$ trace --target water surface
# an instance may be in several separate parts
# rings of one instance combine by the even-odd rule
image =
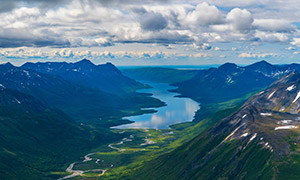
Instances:
[[[167,91],[175,88],[165,83],[142,82],[148,84],[154,88],[148,89],[139,90],[139,92],[149,93],[153,94],[153,97],[157,98],[166,103],[167,106],[157,108],[153,108],[158,111],[156,113],[146,114],[135,116],[126,117],[123,119],[128,119],[135,122],[134,123],[122,125],[114,127],[119,129],[136,128],[140,128],[163,129],[167,129],[170,125],[183,122],[187,122],[192,121],[196,111],[200,108],[199,104],[193,100],[189,98],[179,98],[175,96],[179,94]]]

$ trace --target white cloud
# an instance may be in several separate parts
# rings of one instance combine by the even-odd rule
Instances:
[[[222,14],[216,6],[210,5],[208,3],[204,2],[199,4],[198,4],[194,10],[189,12],[188,13],[182,23],[186,25],[195,25],[193,26],[202,25],[207,25],[220,24],[224,22],[224,19]]]
[[[246,58],[269,58],[276,55],[277,54],[271,53],[263,53],[259,54],[253,53],[242,53],[237,57]]]
[[[296,50],[296,48],[291,46],[285,49],[289,50]]]
[[[293,38],[293,42],[292,40],[290,44],[300,47],[300,38]]]
[[[252,15],[248,10],[244,9],[234,8],[227,14],[226,18],[233,30],[241,31],[242,32],[250,30],[252,27],[253,19]]]
[[[253,25],[257,27],[257,28],[262,30],[265,31],[283,32],[289,32],[294,31],[298,28],[296,26],[291,24],[291,23],[286,20],[280,19],[255,19]]]
[[[255,37],[259,38],[261,41],[268,42],[283,42],[288,40],[289,39],[288,34],[285,33],[271,32],[256,31],[255,33]]]
[[[221,50],[222,49],[216,46],[215,48],[214,46],[214,50],[217,51]]]
[[[11,35],[10,42],[15,42],[11,46],[30,46],[51,46],[74,47],[87,46],[85,47],[106,46],[110,46],[117,42],[126,43],[130,42],[171,44],[176,43],[195,43],[200,44],[214,42],[249,41],[258,38],[262,41],[287,41],[289,34],[269,34],[269,30],[284,31],[283,26],[287,25],[286,21],[265,20],[255,20],[253,24],[253,16],[248,10],[236,8],[232,9],[227,15],[219,10],[216,6],[204,2],[194,5],[196,6],[181,2],[167,4],[163,3],[157,3],[153,5],[147,3],[143,6],[139,6],[135,5],[130,2],[116,7],[100,5],[91,0],[82,1],[78,0],[73,0],[63,6],[58,8],[40,10],[38,6],[30,8],[25,7],[17,8],[10,12],[0,14],[2,31],[3,37],[17,31],[18,36]],[[21,36],[18,41],[14,41],[13,37]],[[265,21],[269,22],[271,25],[265,26],[263,25]],[[290,25],[285,29],[290,29],[295,26]],[[2,46],[9,45],[6,41]],[[275,25],[278,21],[280,25]]]
[[[208,43],[198,44],[194,43],[190,45],[187,45],[187,50],[210,50],[212,48],[210,44]]]
[[[192,55],[194,58],[201,58],[201,57],[205,58],[209,56],[207,53],[199,53]]]

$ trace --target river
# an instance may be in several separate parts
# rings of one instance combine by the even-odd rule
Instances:
[[[169,128],[169,125],[185,122],[189,122],[192,121],[196,111],[200,108],[199,104],[193,100],[189,98],[182,98],[174,97],[179,94],[173,92],[169,92],[168,90],[176,88],[165,83],[145,82],[141,82],[151,86],[153,88],[139,90],[138,92],[148,93],[153,94],[152,96],[159,99],[167,104],[167,106],[160,107],[158,108],[154,108],[157,112],[149,114],[145,114],[134,116],[127,117],[123,118],[129,120],[134,121],[134,123],[117,126],[112,128],[122,129],[135,128],[165,129]]]
[[[167,104],[167,106],[160,107],[155,109],[157,112],[149,114],[145,114],[134,116],[126,117],[123,119],[128,119],[135,122],[134,123],[117,126],[112,128],[122,129],[137,128],[164,129],[168,129],[170,125],[183,122],[188,122],[192,121],[196,111],[200,108],[198,103],[189,98],[181,98],[175,97],[178,93],[169,92],[168,89],[173,89],[175,88],[165,83],[141,82],[151,86],[153,88],[139,90],[138,92],[149,93],[153,94],[152,96],[159,99]],[[73,174],[60,178],[60,180],[72,178],[77,176],[81,176],[83,173],[90,172],[103,172],[99,175],[102,175],[107,171],[103,169],[97,169],[82,171],[84,170],[73,170],[74,165],[80,162],[75,162],[70,164],[66,171]],[[81,162],[93,161],[98,164],[99,159],[94,159],[89,156],[97,153],[94,153],[90,153],[84,156],[84,160]],[[125,149],[118,148],[111,144],[107,147],[119,151],[125,151]],[[124,140],[125,141],[129,139],[125,138],[118,144],[123,144]],[[152,143],[147,138],[145,143]]]

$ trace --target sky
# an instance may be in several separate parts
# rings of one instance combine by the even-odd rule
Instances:
[[[97,64],[111,62],[116,65],[199,65],[222,64],[226,62],[231,62],[242,65],[250,64],[262,60],[275,64],[300,63],[300,21],[299,0],[188,0],[98,0],[1,0],[0,7],[0,63],[10,62],[16,65],[20,65],[26,62],[49,61],[62,61],[73,62],[86,58]]]

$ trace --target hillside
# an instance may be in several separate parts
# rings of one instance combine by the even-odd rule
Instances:
[[[0,74],[1,76],[0,83],[9,88],[18,90],[29,95],[33,96],[44,103],[57,108],[60,109],[78,122],[99,124],[103,127],[114,126],[112,125],[123,123],[119,120],[124,116],[131,114],[139,114],[144,112],[139,108],[152,107],[156,107],[164,104],[160,101],[153,98],[148,95],[136,93],[129,93],[116,95],[93,88],[82,85],[66,80],[60,76],[49,74],[40,73],[33,70],[25,69],[21,67],[16,67],[10,64],[0,65]]]
[[[7,88],[1,84],[0,87],[0,147],[0,179],[50,179],[55,178],[50,176],[50,171],[61,171],[68,162],[74,160],[83,153],[100,143],[104,143],[108,142],[108,136],[112,141],[111,133],[104,131],[100,132],[93,130],[87,126],[81,126],[72,121],[72,119],[59,110],[51,108],[31,96],[21,93],[18,91]]]
[[[277,81],[264,91],[258,93],[251,98],[237,111],[219,122],[211,128],[202,133],[189,142],[183,145],[172,152],[161,156],[155,160],[151,161],[133,175],[131,179],[238,179],[299,179],[300,175],[298,170],[300,166],[299,147],[300,132],[299,129],[299,119],[298,115],[300,104],[299,96],[300,82],[300,73],[293,72]]]
[[[181,93],[183,97],[190,97],[201,103],[205,103],[220,102],[240,97],[250,92],[256,91],[266,87],[283,76],[295,70],[300,70],[298,64],[284,65],[272,65],[265,61],[261,61],[245,67],[240,67],[232,63],[227,63],[217,68],[211,68],[207,70],[203,70],[201,71],[191,79],[182,82],[174,83],[173,85],[178,87],[175,92]]]

